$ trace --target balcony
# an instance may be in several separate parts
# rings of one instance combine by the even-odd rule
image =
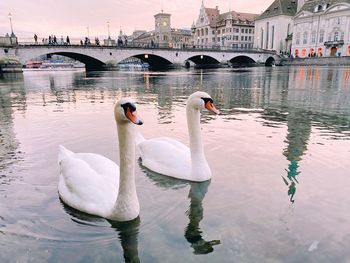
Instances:
[[[326,48],[333,47],[338,47],[344,45],[344,40],[336,40],[332,41],[328,41],[324,42],[324,46],[328,47]]]

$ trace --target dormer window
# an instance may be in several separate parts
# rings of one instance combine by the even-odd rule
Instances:
[[[329,6],[329,4],[327,3],[323,5],[322,10],[326,10]]]
[[[319,12],[323,10],[324,10],[322,5],[316,5],[314,8],[314,12],[317,13],[315,12]]]

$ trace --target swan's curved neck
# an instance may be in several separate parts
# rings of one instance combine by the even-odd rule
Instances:
[[[188,106],[186,107],[187,121],[188,127],[189,137],[191,156],[192,160],[205,157],[204,156],[200,127],[200,110]]]
[[[211,172],[209,166],[205,157],[202,140],[200,126],[200,110],[195,108],[191,107],[191,105],[187,105],[186,110],[189,135],[190,146],[191,160],[191,180],[196,181],[203,181],[207,180],[211,178]]]
[[[134,124],[127,122],[123,123],[118,123],[119,154],[120,160],[120,176],[118,196],[116,202],[113,213],[112,218],[119,221],[126,221],[131,220],[137,217],[139,213],[139,205],[136,191],[135,178],[135,133]]]

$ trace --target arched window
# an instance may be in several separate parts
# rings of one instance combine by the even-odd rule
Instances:
[[[324,41],[324,32],[322,29],[320,32],[319,39],[319,43],[325,42]]]
[[[299,31],[296,35],[296,43],[295,41],[296,45],[298,45],[300,44],[300,34]]]
[[[307,44],[308,40],[307,42],[308,34],[307,32],[304,32],[303,37],[303,44]]]
[[[311,37],[311,43],[314,43],[312,44],[316,43],[316,32],[312,32]]]
[[[339,39],[339,32],[337,31],[335,32],[334,33],[334,41],[338,41]]]

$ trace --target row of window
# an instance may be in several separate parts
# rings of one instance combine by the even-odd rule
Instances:
[[[322,21],[314,20],[313,22],[299,23],[296,26],[296,30],[299,31],[307,29],[308,30],[314,29],[320,26],[321,27],[330,26],[345,25],[347,21],[347,17],[343,16],[344,17],[340,16],[339,17],[335,17],[327,19],[321,20]]]
[[[213,41],[214,43],[217,38],[217,42],[228,40],[239,41],[239,37],[237,36],[229,36],[225,37],[219,37],[215,38],[214,36],[212,39],[212,43]],[[240,40],[243,41],[252,41],[253,39],[253,37],[251,36],[241,36]],[[198,37],[197,42],[200,43],[208,43],[208,38],[203,39],[199,39]]]
[[[327,41],[335,41],[344,40],[344,32],[334,31],[336,32],[330,33],[328,35]],[[308,32],[304,32],[303,35],[302,44],[308,44]],[[324,36],[325,32],[324,31],[320,31],[319,38],[319,43],[323,43],[324,41]],[[312,32],[311,35],[311,44],[315,44],[316,42],[316,32]],[[295,44],[298,45],[302,42],[300,40],[301,34],[299,33],[297,33],[296,36]]]
[[[235,35],[229,35],[221,37],[221,39],[232,40],[237,40],[237,42],[240,38],[241,41],[251,41],[253,40],[253,36],[241,36],[239,39],[239,36]],[[201,40],[199,39],[203,40],[204,39],[200,38],[198,36],[197,41]],[[212,37],[213,41],[215,41],[215,37]],[[220,40],[220,37],[217,37],[218,41]],[[209,38],[204,38],[207,39]]]
[[[231,33],[233,32],[238,33],[240,32],[239,28],[229,28],[225,29],[217,30],[217,34],[219,35],[220,34]],[[196,30],[196,34],[197,36],[201,36],[208,35],[209,33],[209,29],[207,28],[203,29],[198,29]],[[242,28],[241,29],[241,33],[252,34],[254,34],[254,29]],[[212,30],[212,35],[215,35],[215,30]]]
[[[232,48],[240,48],[238,47],[243,48],[253,48],[253,44],[251,43],[247,44],[232,44]]]

